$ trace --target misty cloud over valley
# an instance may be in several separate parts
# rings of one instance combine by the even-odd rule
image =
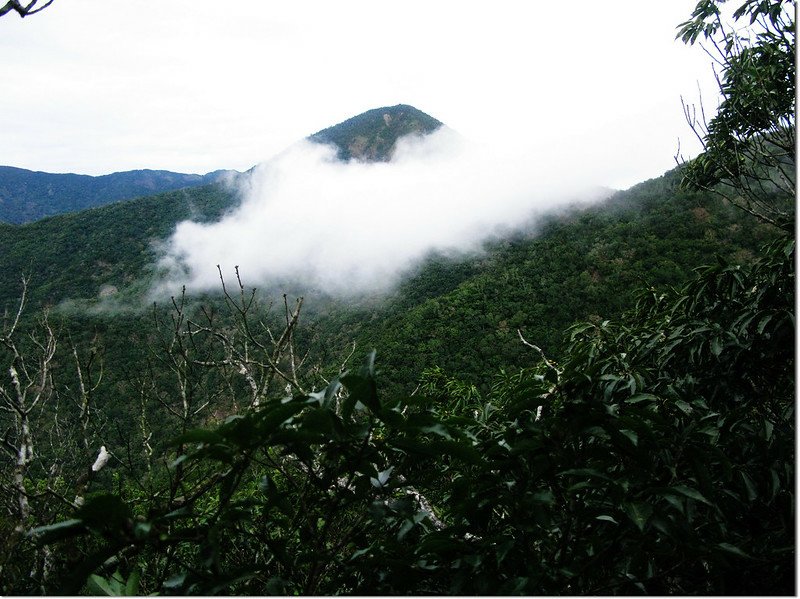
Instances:
[[[234,267],[238,265],[245,286],[270,287],[290,284],[340,295],[388,290],[409,269],[432,250],[464,252],[477,251],[485,237],[531,222],[536,216],[579,202],[594,200],[604,193],[593,185],[603,167],[602,160],[563,149],[538,147],[533,142],[510,144],[506,135],[502,144],[474,144],[445,126],[428,135],[409,135],[398,140],[390,162],[338,161],[336,147],[303,140],[239,178],[236,184],[242,203],[216,223],[181,222],[164,245],[164,254],[157,265],[163,276],[153,287],[154,295],[175,294],[184,284],[190,293],[220,288],[218,264],[227,278],[234,276]]]

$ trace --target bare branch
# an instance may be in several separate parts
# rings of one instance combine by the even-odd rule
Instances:
[[[563,371],[557,367],[557,365],[547,358],[547,357],[541,348],[527,341],[523,336],[520,329],[517,329],[518,334],[520,339],[524,345],[533,349],[539,353],[546,365],[560,375]]]
[[[27,5],[23,5],[19,0],[9,0],[4,6],[0,7],[0,16],[2,16],[13,10],[17,12],[21,18],[35,14],[50,6],[54,0],[49,0],[43,5],[38,8],[34,8],[38,1],[39,0],[31,0]]]

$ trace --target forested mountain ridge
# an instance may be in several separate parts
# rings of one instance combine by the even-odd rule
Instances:
[[[0,222],[20,224],[59,214],[78,211],[120,201],[167,191],[204,185],[232,175],[236,171],[220,170],[203,175],[178,173],[160,170],[137,170],[120,172],[99,176],[72,174],[58,174],[35,171],[0,165]]]
[[[573,321],[594,314],[609,317],[632,305],[632,292],[642,280],[660,287],[680,284],[690,276],[691,269],[713,259],[716,253],[747,262],[761,242],[771,237],[770,227],[747,222],[737,210],[708,196],[678,190],[678,169],[586,208],[577,208],[547,219],[534,230],[519,229],[508,238],[487,242],[481,255],[429,259],[409,275],[388,303],[382,304],[390,327],[403,327],[421,317],[425,321],[406,328],[439,339],[439,347],[463,347],[447,359],[416,353],[421,364],[428,356],[441,365],[458,363],[458,357],[469,350],[474,359],[483,352],[491,363],[507,352],[492,353],[498,343],[512,354],[522,351],[514,339],[516,327],[526,328],[545,348],[560,348],[561,331]],[[135,306],[147,289],[160,254],[159,243],[168,237],[178,222],[188,219],[211,223],[238,203],[237,191],[225,185],[215,184],[151,196],[18,226],[0,224],[0,252],[5,257],[0,267],[0,305],[12,310],[19,296],[19,277],[30,276],[29,302],[54,306],[66,300],[88,300],[91,305],[112,289],[127,295]],[[487,319],[465,343],[449,344],[445,314],[467,307],[474,311],[473,326]],[[341,345],[348,346],[362,326],[359,308],[342,304],[341,309],[323,318],[324,322],[341,321]],[[359,347],[387,349],[380,335],[359,333]],[[312,295],[308,297],[309,309],[327,301]],[[443,320],[431,317],[435,305]],[[400,343],[403,335],[397,334],[391,343]],[[397,310],[399,318],[387,318]]]

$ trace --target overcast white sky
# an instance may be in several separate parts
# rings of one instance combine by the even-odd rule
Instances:
[[[0,18],[0,164],[51,172],[72,172],[97,175],[139,167],[201,173],[221,168],[244,170],[275,155],[300,138],[371,108],[406,102],[434,116],[476,143],[502,143],[504,135],[538,141],[542,147],[581,148],[580,156],[597,156],[605,165],[595,184],[623,188],[671,169],[679,137],[685,155],[698,150],[682,117],[680,95],[695,100],[700,83],[707,104],[716,105],[710,62],[699,47],[690,48],[674,40],[676,25],[689,17],[696,0],[575,0],[571,2],[407,0],[401,3],[375,0],[322,0],[289,2],[194,0],[56,0],[46,11],[22,20],[13,13]]]

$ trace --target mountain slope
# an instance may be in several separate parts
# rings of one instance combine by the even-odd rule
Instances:
[[[339,149],[338,156],[341,160],[380,161],[389,161],[398,138],[411,134],[429,134],[443,125],[440,121],[411,106],[401,104],[396,106],[373,109],[311,135],[309,139],[316,142],[333,144]]]
[[[599,321],[616,318],[635,304],[638,294],[650,287],[658,291],[683,284],[693,276],[693,268],[716,261],[717,255],[734,263],[750,263],[761,244],[773,238],[778,230],[756,223],[746,215],[715,197],[679,190],[680,170],[676,169],[592,206],[549,218],[535,230],[520,231],[504,239],[487,242],[482,256],[455,258],[433,256],[380,307],[359,308],[343,305],[325,315],[318,324],[319,330],[329,332],[328,345],[345,348],[355,339],[358,355],[377,348],[386,381],[397,392],[410,392],[409,381],[418,381],[423,369],[436,365],[470,383],[487,382],[486,373],[528,362],[532,359],[516,333],[520,328],[526,338],[557,358],[568,343],[563,331],[577,320]]]
[[[737,210],[703,194],[681,192],[678,188],[680,174],[677,169],[588,208],[552,217],[535,230],[524,230],[486,244],[483,255],[451,259],[435,255],[416,269],[386,301],[343,302],[301,289],[285,290],[308,295],[306,307],[314,329],[329,348],[346,348],[356,339],[360,353],[376,347],[392,381],[414,381],[425,366],[438,365],[472,379],[477,373],[519,361],[524,348],[516,336],[517,327],[547,351],[557,353],[563,346],[562,330],[578,318],[611,318],[630,306],[645,283],[659,287],[683,283],[691,274],[691,268],[713,260],[716,253],[747,263],[752,251],[772,232],[745,219]],[[213,221],[239,201],[233,189],[215,184],[147,197],[20,226],[0,225],[0,308],[11,309],[19,294],[19,276],[24,273],[32,276],[30,296],[33,305],[55,305],[69,299],[93,302],[116,291],[136,295],[147,288],[158,253],[158,246],[181,220]],[[375,130],[372,148],[387,140],[386,109],[376,109],[316,134],[346,149]],[[389,116],[410,115],[410,122],[420,118],[415,110],[400,106]]]
[[[159,170],[139,170],[120,172],[96,177],[87,175],[47,173],[0,165],[0,221],[15,224],[20,224],[37,220],[48,216],[77,211],[123,200],[184,188],[202,185],[214,182],[235,171],[217,171],[203,175],[177,173]]]
[[[103,290],[124,288],[143,278],[157,257],[157,242],[169,236],[177,223],[184,220],[208,221],[217,219],[238,201],[234,192],[220,183],[179,190],[52,217],[23,225],[0,224],[0,302],[0,310],[17,300],[20,289],[19,279],[23,274],[31,278],[30,298],[34,304],[54,304],[69,298],[96,298]]]
[[[13,303],[19,295],[19,280],[22,273],[32,277],[30,299],[37,303],[55,304],[66,299],[94,299],[111,289],[121,289],[143,279],[157,258],[156,244],[170,235],[177,223],[184,220],[209,221],[217,218],[237,204],[239,199],[233,187],[220,184],[199,185],[197,175],[180,175],[163,171],[135,171],[100,177],[38,173],[0,166],[0,185],[4,173],[8,179],[17,181],[16,187],[40,195],[59,186],[74,205],[88,189],[141,189],[142,185],[171,184],[185,189],[152,195],[19,225],[0,224],[0,309]],[[409,133],[426,134],[442,125],[439,121],[410,106],[400,105],[369,111],[312,135],[308,139],[336,145],[347,157],[356,157],[348,148],[361,148],[357,155],[366,160],[388,160],[393,146],[398,138]],[[204,176],[214,180],[222,178],[227,171],[217,171]],[[0,220],[2,220],[2,190],[0,186]],[[198,185],[190,188],[180,182]]]

